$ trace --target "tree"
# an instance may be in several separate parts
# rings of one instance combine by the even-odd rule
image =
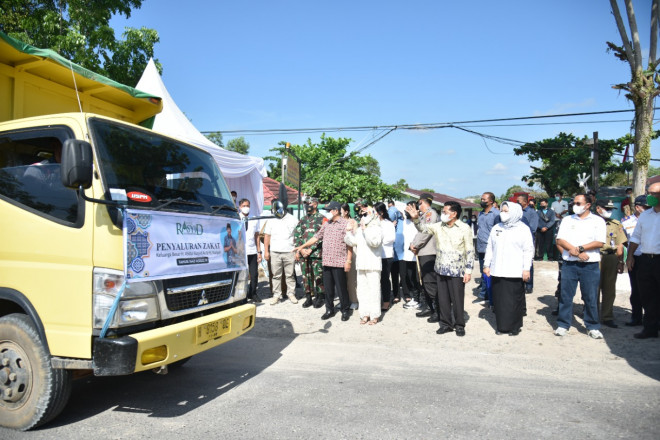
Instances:
[[[658,28],[660,24],[660,0],[653,0],[651,11],[651,25],[649,55],[647,67],[644,69],[642,56],[643,52],[640,42],[638,29],[633,7],[632,0],[624,0],[628,22],[630,37],[628,34],[618,6],[618,0],[610,0],[612,11],[624,46],[619,46],[611,42],[606,42],[609,48],[617,58],[628,63],[631,71],[631,78],[629,82],[613,86],[614,89],[623,90],[627,92],[625,96],[633,103],[635,109],[634,132],[634,140],[633,195],[644,195],[650,157],[650,144],[651,140],[654,114],[654,102],[660,91],[660,74],[656,57],[658,37]]]
[[[576,180],[578,174],[584,173],[591,174],[592,166],[591,156],[593,149],[585,144],[586,138],[578,138],[572,134],[560,133],[557,137],[523,145],[514,149],[515,155],[527,155],[529,162],[542,161],[540,166],[532,166],[532,173],[522,177],[522,181],[531,184],[539,184],[549,195],[558,190],[562,190],[565,194],[572,194],[579,192],[580,188]],[[630,141],[630,136],[625,136],[616,140],[599,140],[598,144],[599,156],[599,169],[601,174],[606,175],[618,172],[624,172],[631,169],[630,161],[626,163],[612,162],[614,153],[621,153]]]
[[[204,135],[212,142],[218,146],[222,148],[224,148],[222,132],[212,132]]]
[[[226,148],[228,150],[247,155],[249,151],[250,146],[248,142],[242,137],[238,137],[240,138],[235,138],[228,141]]]
[[[50,48],[66,58],[94,72],[108,77],[123,84],[135,86],[139,80],[149,59],[154,57],[154,45],[160,41],[157,31],[143,27],[142,29],[126,28],[122,40],[116,39],[114,30],[109,23],[112,16],[117,14],[130,17],[131,10],[141,8],[142,0],[3,0],[0,4],[0,30],[11,36],[31,45],[42,48]],[[155,59],[156,66],[161,73],[162,65]]]
[[[323,134],[319,142],[314,144],[310,138],[304,145],[290,145],[290,150],[301,159],[300,175],[302,182],[302,192],[307,195],[317,197],[322,201],[336,200],[342,202],[351,202],[359,198],[363,198],[373,201],[383,200],[396,197],[399,191],[392,186],[384,183],[374,171],[379,168],[377,160],[369,155],[363,156],[353,153],[347,153],[347,147],[352,139],[327,137]],[[278,147],[270,149],[278,155],[263,158],[271,161],[269,176],[281,182],[281,155],[285,150],[285,142],[280,142]]]
[[[425,192],[431,193],[435,193],[435,190],[431,188],[424,188],[420,189],[420,191]]]

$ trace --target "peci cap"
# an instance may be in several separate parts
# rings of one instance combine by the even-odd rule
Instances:
[[[339,211],[341,207],[341,204],[335,201],[332,201],[325,205],[323,209],[327,211],[336,210],[338,210]]]
[[[603,199],[599,199],[598,201],[597,199],[596,205],[602,208],[610,210],[615,209],[617,209],[612,201],[612,200]]]
[[[644,206],[648,206],[647,197],[644,195],[639,195],[641,196],[637,196],[634,200],[634,205]]]

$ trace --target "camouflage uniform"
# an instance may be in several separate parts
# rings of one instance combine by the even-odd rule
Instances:
[[[312,251],[308,258],[302,258],[299,260],[302,270],[303,283],[306,294],[315,295],[322,299],[324,292],[322,277],[322,242],[319,241],[309,248]],[[294,231],[294,245],[297,247],[305,243],[315,235],[321,227],[325,219],[318,211],[315,214],[307,215],[300,220]]]

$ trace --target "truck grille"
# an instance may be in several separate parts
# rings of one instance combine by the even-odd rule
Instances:
[[[224,301],[230,297],[233,290],[234,280],[234,272],[224,273],[190,277],[175,279],[163,280],[167,308],[171,311],[177,311],[200,307]]]

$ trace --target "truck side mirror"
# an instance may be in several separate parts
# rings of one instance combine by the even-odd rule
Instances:
[[[74,139],[66,139],[63,145],[61,159],[61,179],[64,186],[70,188],[77,189],[81,186],[86,189],[90,187],[92,183],[93,167],[93,154],[91,144],[85,141]]]

